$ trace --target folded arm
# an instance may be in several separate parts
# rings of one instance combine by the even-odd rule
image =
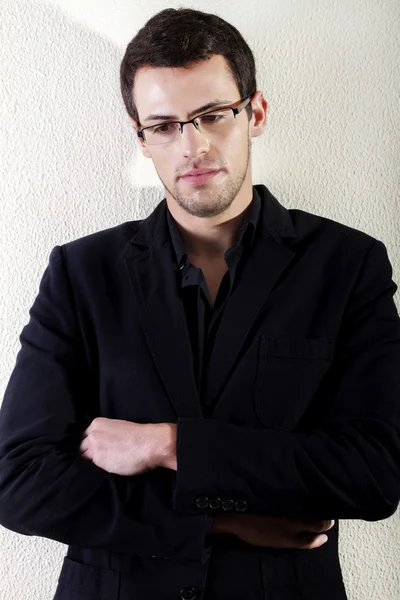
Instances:
[[[318,397],[318,416],[299,431],[243,428],[217,419],[179,418],[177,430],[177,469],[173,501],[174,510],[194,515],[204,509],[207,499],[233,500],[233,513],[236,502],[249,513],[279,517],[337,519],[362,519],[372,521],[387,518],[396,511],[400,497],[400,320],[393,299],[397,287],[391,279],[392,269],[383,243],[377,240],[370,248],[348,303],[343,325],[337,343],[337,353],[324,386],[325,397]],[[219,508],[212,513],[226,512]]]
[[[123,477],[109,473],[78,455],[82,433],[94,415],[90,414],[96,387],[90,378],[64,265],[62,247],[56,246],[50,256],[49,265],[42,278],[39,293],[30,311],[30,320],[20,335],[21,347],[6,390],[0,413],[0,524],[18,533],[46,537],[66,544],[89,548],[100,548],[123,553],[198,558],[204,554],[204,538],[212,519],[206,515],[181,515],[178,520],[171,506],[171,473],[163,468],[131,477]],[[142,516],[142,496],[154,504],[154,521]]]

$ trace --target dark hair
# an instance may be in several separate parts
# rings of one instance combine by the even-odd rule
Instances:
[[[187,67],[191,64],[209,59],[211,55],[223,55],[237,84],[241,99],[245,99],[256,91],[256,73],[254,57],[250,48],[238,30],[232,25],[218,16],[191,9],[183,8],[176,9],[168,8],[154,15],[139,31],[128,45],[120,67],[120,79],[122,95],[128,114],[139,123],[138,113],[134,102],[133,93],[135,73],[143,66],[160,67]],[[245,107],[250,121],[252,108],[250,103]]]

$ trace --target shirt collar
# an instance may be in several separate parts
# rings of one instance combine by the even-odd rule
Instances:
[[[246,211],[242,224],[239,229],[237,242],[235,247],[241,245],[250,245],[253,243],[255,232],[259,219],[261,207],[261,198],[253,185],[253,197],[251,202]],[[167,207],[167,220],[171,238],[175,253],[178,266],[180,265],[187,255],[184,244],[175,220]]]

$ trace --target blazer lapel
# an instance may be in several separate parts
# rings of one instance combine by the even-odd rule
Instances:
[[[203,416],[193,370],[192,353],[183,303],[179,293],[178,271],[168,230],[166,216],[167,206],[165,198],[147,219],[142,222],[131,242],[131,253],[125,258],[125,262],[150,351],[177,416]],[[294,238],[296,234],[289,212],[276,200],[265,186],[259,185],[254,187],[261,197],[261,213],[254,241],[239,280],[235,282],[234,289],[222,315],[207,374],[207,403],[213,406],[213,415],[221,409],[218,399],[258,314],[267,301],[273,287],[294,256],[294,252],[283,245],[282,238]]]
[[[248,335],[250,333],[260,311],[265,305],[276,282],[293,259],[295,253],[282,244],[282,238],[295,238],[296,234],[289,212],[276,200],[264,185],[254,186],[261,197],[261,212],[254,241],[239,279],[235,281],[232,293],[222,315],[209,364],[207,375],[207,404],[212,406],[212,416],[217,417],[223,405],[218,401]]]
[[[131,242],[131,251],[124,259],[136,301],[136,305],[140,313],[140,318],[149,347],[152,356],[174,410],[178,416],[201,416],[202,414],[193,368],[192,353],[183,303],[179,294],[178,279],[178,270],[170,241],[166,218],[167,205],[165,198],[147,219],[143,221]]]

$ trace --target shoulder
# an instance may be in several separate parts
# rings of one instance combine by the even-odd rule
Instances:
[[[378,242],[378,245],[383,245],[383,243],[368,233],[345,224],[339,221],[299,209],[287,209],[290,215],[297,235],[294,241],[294,245],[308,245],[315,250],[319,248],[323,251],[330,252],[337,251],[340,249],[347,254],[357,255],[361,258],[366,255],[373,246]]]
[[[143,220],[138,220],[127,222],[83,236],[62,244],[62,248],[68,264],[98,264],[104,261],[108,262],[112,262],[118,259],[124,252]]]
[[[355,228],[338,221],[319,215],[299,209],[288,209],[294,226],[300,237],[306,234],[314,233],[318,233],[334,237],[346,237],[355,244],[366,247],[370,247],[377,239],[366,232]]]

